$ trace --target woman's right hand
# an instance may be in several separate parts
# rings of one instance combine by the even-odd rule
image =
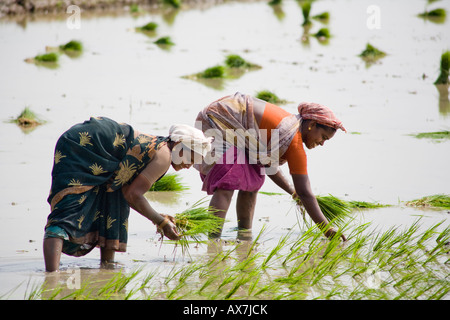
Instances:
[[[180,239],[180,235],[178,233],[176,229],[174,217],[173,217],[169,215],[162,214],[160,215],[164,217],[164,221],[158,226],[158,231],[171,240],[178,240]]]
[[[325,236],[329,239],[331,240],[332,239],[336,236],[337,232],[338,231],[334,228],[332,228],[328,229],[325,233]],[[348,240],[347,239],[344,234],[341,234],[340,236],[344,242]]]

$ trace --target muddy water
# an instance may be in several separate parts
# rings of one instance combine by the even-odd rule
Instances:
[[[252,94],[267,88],[289,102],[283,108],[294,113],[299,101],[316,101],[330,106],[343,121],[350,134],[339,133],[322,147],[307,151],[309,172],[315,194],[332,194],[345,199],[372,201],[397,205],[391,208],[373,210],[358,214],[361,222],[373,221],[375,227],[383,229],[393,225],[409,225],[419,216],[423,216],[424,227],[445,219],[448,226],[449,214],[445,211],[423,211],[404,207],[401,202],[432,194],[449,193],[450,172],[448,164],[450,141],[436,142],[412,138],[409,134],[450,129],[450,114],[447,89],[439,90],[433,84],[439,73],[439,60],[442,52],[449,49],[448,20],[440,25],[415,16],[424,10],[424,1],[418,0],[405,2],[348,0],[338,2],[325,0],[313,4],[311,14],[329,11],[332,18],[326,25],[315,21],[310,32],[327,25],[333,36],[325,45],[311,37],[308,43],[302,43],[302,13],[296,1],[285,1],[276,11],[264,2],[223,4],[203,10],[193,9],[180,11],[169,19],[160,13],[129,16],[81,18],[81,29],[68,29],[65,19],[46,21],[30,21],[25,24],[0,21],[0,136],[1,182],[0,187],[0,296],[22,299],[34,284],[43,283],[45,276],[41,249],[44,223],[50,210],[46,200],[49,188],[54,145],[59,135],[72,125],[95,115],[102,115],[131,124],[139,130],[164,136],[172,123],[193,123],[198,110],[217,98],[238,91]],[[131,270],[137,265],[155,268],[183,261],[170,244],[160,245],[153,226],[133,211],[130,218],[128,252],[115,255],[119,265]],[[260,195],[256,210],[254,233],[268,223],[272,231],[266,240],[274,241],[296,222],[295,211],[289,197]],[[223,62],[228,53],[239,54],[248,61],[261,65],[262,69],[250,72],[237,79],[223,81],[218,87],[182,78]],[[152,205],[161,212],[174,214],[204,197],[197,172],[193,169],[181,172],[183,180],[191,189],[180,194],[169,195],[163,199],[149,195]],[[46,46],[55,46],[76,38],[84,43],[85,52],[75,60],[63,54],[56,69],[24,63],[24,59],[43,53]],[[98,251],[82,258],[62,257],[63,271],[79,266],[83,275],[110,273],[98,269]],[[27,134],[7,121],[17,116],[27,106],[48,122]],[[357,56],[369,42],[388,54],[379,63],[369,67]],[[375,3],[380,10],[379,29],[369,29],[367,7]],[[223,238],[234,240],[236,220],[233,202]],[[159,23],[156,36],[147,36],[132,29],[151,21]],[[158,36],[170,36],[175,44],[167,50],[152,43]],[[268,179],[262,191],[280,192]],[[204,255],[206,248],[193,249],[193,259]],[[443,2],[429,7],[445,7],[450,12],[449,3]]]

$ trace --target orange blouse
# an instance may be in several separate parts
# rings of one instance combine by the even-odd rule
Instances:
[[[281,158],[287,160],[289,168],[291,174],[307,174],[307,159],[305,151],[303,147],[303,143],[301,133],[297,132],[294,137],[289,147],[285,153]],[[271,129],[275,129],[283,118],[290,115],[290,113],[279,107],[275,105],[270,103],[266,103],[264,111],[259,128],[267,130],[267,141],[269,141],[271,137]]]

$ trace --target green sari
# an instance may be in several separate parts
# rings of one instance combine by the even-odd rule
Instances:
[[[126,124],[120,124],[110,119],[104,118],[93,118],[80,124],[74,125],[59,138],[55,148],[54,161],[50,194],[47,200],[51,207],[51,212],[47,220],[46,235],[64,238],[63,252],[70,255],[77,256],[85,255],[97,246],[125,253],[128,233],[128,219],[130,208],[122,193],[121,189],[125,184],[130,184],[152,159],[156,151],[168,141],[168,137],[139,134],[135,139],[133,128]],[[63,232],[64,236],[60,235],[56,230]]]

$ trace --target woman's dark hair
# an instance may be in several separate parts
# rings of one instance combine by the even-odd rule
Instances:
[[[316,126],[325,130],[328,130],[332,132],[336,132],[336,129],[332,127],[318,123],[316,123]]]
[[[317,122],[316,121],[316,126],[319,128],[323,128],[321,129],[327,130],[331,132],[336,132],[337,129],[334,128],[323,124],[321,124]],[[304,120],[301,120],[306,124],[304,125],[309,125],[309,122],[313,120],[307,119]]]

